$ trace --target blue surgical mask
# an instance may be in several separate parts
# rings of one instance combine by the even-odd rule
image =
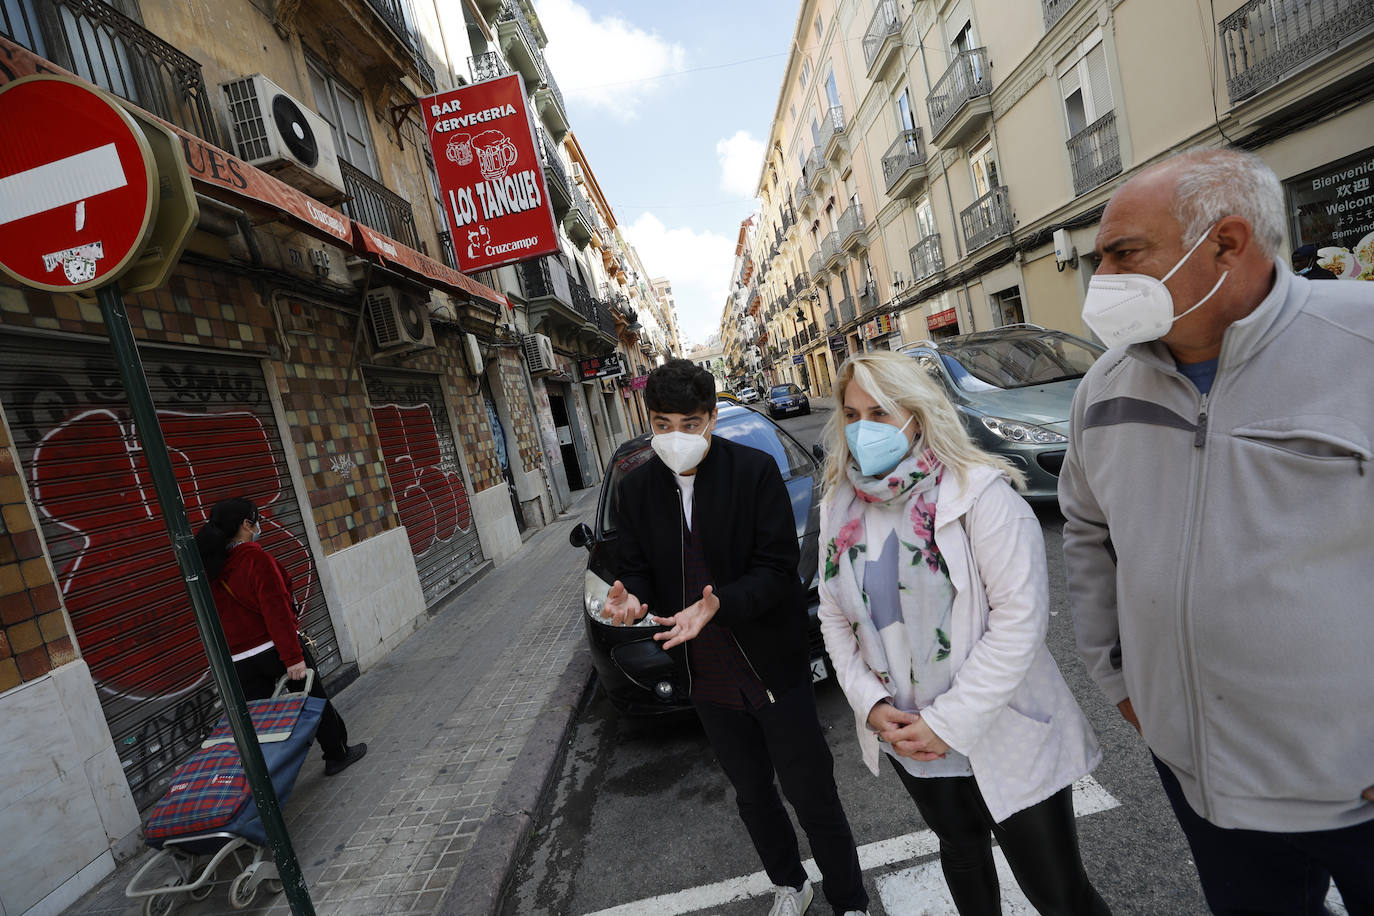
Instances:
[[[847,443],[851,454],[858,463],[861,473],[867,476],[879,476],[893,469],[909,451],[911,444],[903,434],[915,415],[899,428],[889,424],[863,420],[859,420],[848,424],[845,431]]]

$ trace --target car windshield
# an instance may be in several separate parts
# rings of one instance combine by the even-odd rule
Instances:
[[[800,389],[794,384],[774,386],[770,391],[770,397],[780,397],[793,396],[800,393]]]
[[[769,420],[746,408],[722,409],[713,435],[761,450],[773,457],[785,481],[816,475],[816,464],[810,455]],[[614,504],[620,481],[625,475],[648,460],[654,453],[646,440],[633,449],[619,452],[610,469],[610,478],[605,485],[612,496],[604,500],[601,523],[603,536],[615,532]]]
[[[1081,378],[1103,351],[1091,343],[1065,335],[1046,334],[1035,336],[1021,335],[963,341],[940,346],[940,358],[958,387],[969,392],[1019,388]]]

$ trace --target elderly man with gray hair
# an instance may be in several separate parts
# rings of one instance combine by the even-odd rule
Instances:
[[[1284,237],[1284,199],[1277,177],[1257,156],[1234,150],[1194,150],[1155,165],[1121,186],[1104,211],[1095,245],[1100,264],[1084,303],[1084,322],[1111,348],[1088,372],[1075,396],[1069,449],[1059,485],[1069,594],[1080,653],[1100,688],[1144,738],[1195,859],[1208,904],[1215,913],[1321,914],[1332,879],[1351,913],[1374,913],[1374,607],[1374,521],[1374,284],[1308,282],[1277,257]]]

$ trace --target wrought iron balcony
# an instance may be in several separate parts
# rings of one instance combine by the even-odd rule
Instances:
[[[839,105],[831,106],[824,116],[821,125],[821,132],[827,158],[832,158],[838,153],[839,143],[844,137],[846,125],[843,107]]]
[[[993,189],[962,211],[960,217],[966,244],[970,252],[986,245],[996,239],[1011,234],[1013,223],[1007,188],[1003,186]]]
[[[1119,143],[1114,112],[1109,112],[1067,141],[1076,195],[1081,195],[1102,184],[1122,170]]]
[[[403,198],[343,159],[339,163],[347,196],[342,206],[348,216],[412,248],[419,249],[419,240],[411,204]]]
[[[1374,24],[1374,4],[1367,0],[1251,0],[1219,22],[1219,37],[1223,47],[1229,99],[1234,103],[1268,88],[1305,65],[1335,52],[1343,40],[1360,33]]]
[[[581,286],[574,282],[558,256],[545,256],[520,262],[518,268],[522,287],[525,297],[531,306],[556,305],[560,307],[551,313],[563,315],[563,320],[580,326],[586,312],[575,303],[573,288]]]
[[[810,201],[813,193],[804,173],[802,181],[795,186],[793,197],[795,206],[797,211],[802,211]]]
[[[940,237],[940,233],[934,233],[923,238],[909,250],[913,281],[920,281],[944,270],[944,263]]]
[[[818,250],[810,255],[807,262],[809,276],[813,282],[820,279],[824,272],[824,260],[822,252]]]
[[[544,78],[543,56],[538,41],[518,0],[507,0],[503,6],[497,22],[497,32],[503,49],[512,66],[530,81],[536,84]]]
[[[544,170],[547,184],[555,209],[560,217],[573,203],[572,186],[555,146],[543,129],[536,128],[543,160]]]
[[[511,73],[500,54],[495,51],[488,51],[478,55],[472,56],[468,58],[470,74],[473,82],[479,82],[500,77]]]
[[[877,290],[874,285],[868,285],[859,293],[858,300],[858,311],[860,315],[865,314],[878,306],[879,302]]]
[[[590,204],[580,187],[573,185],[572,190],[573,205],[566,214],[563,221],[569,235],[579,247],[585,247],[591,240],[594,224]]]
[[[401,0],[366,0],[368,5],[388,27],[400,42],[412,50],[416,49],[414,39],[406,25],[405,18],[402,8]]]
[[[917,128],[902,131],[886,151],[881,162],[887,193],[894,197],[903,196],[925,179],[927,154],[921,130]]]
[[[796,222],[796,215],[791,205],[783,205],[780,216],[782,229],[784,233],[792,227]]]
[[[821,255],[825,266],[834,266],[840,259],[842,252],[839,242],[839,231],[832,231],[821,240]]]
[[[546,61],[541,61],[541,67],[544,84],[539,91],[547,91],[556,105],[558,114],[564,124],[568,123],[567,110],[563,95]]]
[[[453,242],[452,234],[449,231],[445,230],[438,233],[441,258],[444,264],[453,269],[459,269]]]
[[[839,302],[839,307],[840,323],[847,323],[856,319],[855,303],[852,296],[845,296]]]
[[[199,62],[101,0],[36,0],[36,2],[0,3],[0,33],[42,57],[108,91],[216,145],[221,145]]]
[[[937,143],[940,134],[951,124],[961,109],[973,99],[990,95],[992,86],[986,48],[978,48],[960,52],[937,82],[927,99],[933,134]]]
[[[871,75],[877,65],[881,65],[891,51],[900,45],[900,37],[902,26],[897,0],[880,0],[869,23],[862,41],[866,70]]]
[[[862,205],[856,202],[851,204],[842,214],[837,225],[838,244],[843,249],[848,250],[857,245],[865,244],[864,230],[866,225]]]
[[[810,151],[803,171],[806,182],[815,190],[819,191],[824,179],[826,167],[826,156],[821,146],[814,146]]]
[[[1075,4],[1078,0],[1041,0],[1045,29],[1047,33],[1067,11]]]

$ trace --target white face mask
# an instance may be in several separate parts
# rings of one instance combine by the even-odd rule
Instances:
[[[651,446],[660,459],[675,473],[680,475],[694,468],[702,461],[708,450],[709,431],[703,435],[680,432],[656,433],[651,437]]]
[[[1155,340],[1165,335],[1176,321],[1200,307],[1214,295],[1230,273],[1225,271],[1210,292],[1181,314],[1175,315],[1173,299],[1165,283],[1188,259],[1207,238],[1215,224],[1202,236],[1162,279],[1139,274],[1094,275],[1091,279],[1082,312],[1083,321],[1109,348]]]

